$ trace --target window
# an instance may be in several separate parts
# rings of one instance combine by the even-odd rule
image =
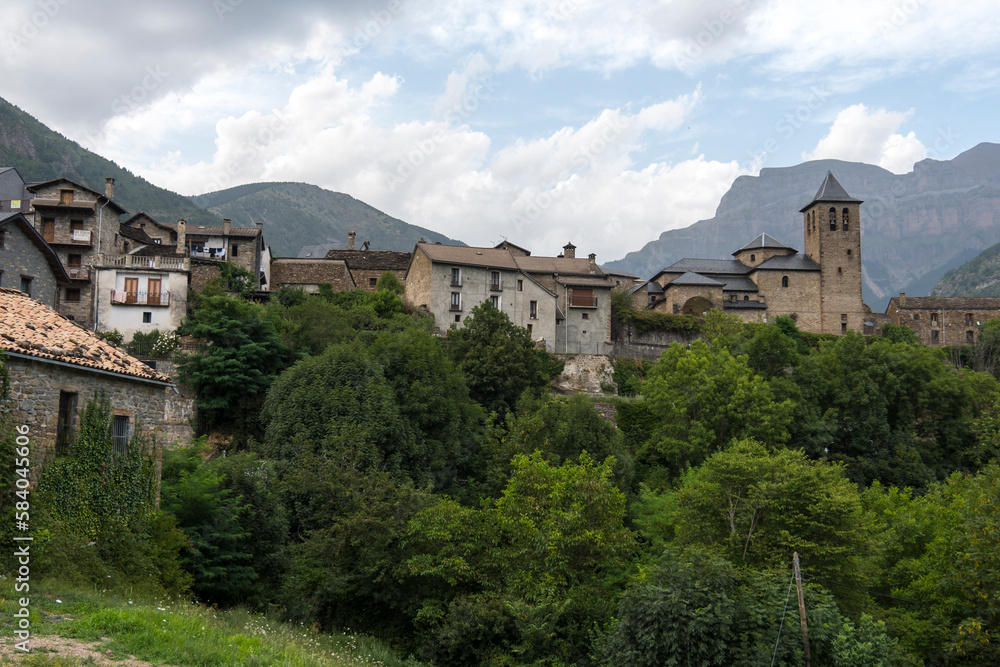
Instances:
[[[375,277],[370,277],[369,280],[369,287],[375,288],[377,285],[378,279]]]
[[[31,287],[33,278],[29,276],[21,275],[20,291],[24,292],[26,295],[31,296]]]
[[[574,288],[570,298],[570,306],[596,307],[597,303],[592,288]]]
[[[848,318],[847,314],[841,314],[841,320],[845,322],[846,322]]]
[[[73,423],[76,411],[77,394],[68,392],[60,391],[57,425],[56,455],[69,454],[71,449],[71,441],[73,433]]]
[[[842,272],[842,267],[838,267],[838,274],[841,274]]]
[[[589,313],[583,313],[582,315],[582,319],[584,320],[588,320],[589,318]]]
[[[829,210],[829,221],[830,231],[836,231],[837,225],[837,216],[835,208],[831,207]]]
[[[789,278],[787,275],[782,277],[781,286],[786,289],[789,285]]]
[[[530,323],[528,324],[527,325],[527,330],[530,336],[531,333],[532,335],[532,329],[533,325]]]
[[[65,300],[68,302],[79,302],[81,299],[81,290],[78,288],[66,288],[65,295]]]
[[[60,204],[68,204],[73,202],[74,196],[74,191],[71,189],[61,189],[60,192]]]
[[[913,320],[915,320],[915,321],[920,319],[920,317],[919,313],[914,313],[913,316]]]
[[[974,342],[974,332],[971,330],[967,330],[966,335],[966,343],[971,344],[975,343]]]
[[[743,301],[749,301],[749,296],[744,294]]]
[[[239,252],[239,245],[237,244],[231,244],[231,253],[233,257],[237,257]]]
[[[453,311],[461,311],[461,293],[455,292],[451,292],[451,302],[450,309]]]
[[[529,306],[529,315],[530,319],[537,319],[537,301],[530,301]]]
[[[498,310],[500,309],[500,297],[497,295],[494,295],[490,296],[490,301],[494,308]]]
[[[974,314],[972,313],[966,313],[965,318],[965,325],[968,326],[973,326],[974,318]]]
[[[755,255],[753,254],[751,254],[750,259],[751,262],[754,262],[755,260]]]
[[[456,323],[460,323],[461,319],[461,316],[457,314],[455,316],[455,321]]]
[[[847,324],[845,323],[841,323],[841,335],[846,335],[847,331]]]
[[[935,346],[939,344],[939,331],[935,330],[931,330],[931,345]]]
[[[852,254],[852,249],[847,249],[846,254],[849,256],[853,255]]]
[[[847,208],[842,209],[842,231],[849,231],[849,212]]]
[[[460,273],[460,268],[451,268],[451,285],[456,286],[461,286]]]
[[[501,279],[499,271],[491,271],[490,290],[501,290]]]
[[[82,254],[69,254],[67,264],[70,269],[74,268],[79,269],[82,265]]]
[[[938,313],[931,313],[930,318],[932,326],[933,325],[937,325],[938,323]]]
[[[113,420],[112,429],[113,450],[115,455],[126,455],[128,448],[128,444],[130,437],[130,420],[128,416],[116,415]]]
[[[152,321],[152,312],[143,312],[142,315],[142,322],[145,323],[151,323]]]
[[[523,291],[523,281],[524,280],[521,279],[517,280],[517,291]]]

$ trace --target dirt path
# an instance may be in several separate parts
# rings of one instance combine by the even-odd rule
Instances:
[[[109,652],[102,653],[95,649],[96,643],[88,642],[54,636],[31,637],[29,644],[31,655],[38,655],[72,657],[79,659],[81,663],[89,657],[94,661],[90,664],[101,666],[132,667],[153,667],[152,663],[137,660],[130,656],[124,659]],[[4,637],[0,649],[0,665],[6,666],[22,664],[26,657],[25,653],[15,649],[14,645],[17,640],[10,637]]]

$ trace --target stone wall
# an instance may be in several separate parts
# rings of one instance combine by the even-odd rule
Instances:
[[[190,389],[178,383],[175,390],[168,388],[165,394],[164,416],[162,423],[162,439],[164,446],[185,444],[194,438],[195,434],[192,424],[196,416],[195,393]],[[177,374],[177,365],[169,361],[157,360],[155,368],[159,372],[169,377],[176,382]]]
[[[0,232],[3,236],[3,246],[0,250],[0,286],[15,289],[21,289],[21,275],[31,276],[31,298],[53,308],[58,306],[59,288],[56,282],[51,265],[46,257],[35,243],[30,239],[16,221],[0,226]]]
[[[578,355],[556,355],[565,361],[564,372],[553,381],[556,391],[567,393],[604,394],[600,384],[610,384],[612,369],[610,359],[604,355],[576,354]]]
[[[163,439],[162,424],[166,406],[167,393],[174,390],[164,385],[121,376],[93,372],[64,365],[8,356],[5,362],[11,381],[11,394],[15,423],[29,425],[34,458],[40,465],[54,457],[59,414],[60,392],[76,394],[76,406],[70,425],[75,429],[79,427],[79,417],[87,403],[104,392],[115,415],[127,416],[133,429],[138,422],[146,435],[156,435],[157,447]]]
[[[221,277],[221,262],[206,260],[200,260],[192,258],[190,261],[190,280],[189,287],[194,291],[200,293],[211,280]]]
[[[335,292],[348,291],[357,288],[345,263],[339,260],[295,258],[276,258],[271,263],[271,282],[269,289],[274,292],[284,286],[300,287],[308,291],[317,291],[320,284],[330,284]]]

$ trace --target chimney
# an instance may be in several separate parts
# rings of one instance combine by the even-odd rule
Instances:
[[[178,251],[183,255],[187,256],[186,239],[186,221],[180,218],[177,223],[177,245]]]
[[[110,200],[114,200],[115,186],[115,179],[112,177],[106,177],[105,192],[105,196]]]
[[[589,272],[593,274],[593,273],[597,273],[596,254],[592,253],[588,255],[589,263]]]
[[[223,219],[223,236],[229,236],[231,229],[231,219]]]
[[[348,250],[355,250],[355,241],[356,231],[348,231]]]
[[[564,251],[563,256],[568,259],[575,259],[575,246],[570,242],[563,247]]]
[[[906,296],[905,292],[901,292],[899,296],[899,298],[898,302],[900,307],[905,307],[906,303]]]

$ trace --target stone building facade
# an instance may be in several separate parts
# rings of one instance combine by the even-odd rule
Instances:
[[[57,454],[71,452],[73,430],[78,426],[80,410],[92,399],[104,394],[109,400],[114,416],[114,436],[126,440],[139,424],[145,433],[155,437],[162,443],[162,425],[168,402],[177,392],[168,378],[101,340],[96,335],[61,316],[52,309],[31,299],[19,291],[0,288],[0,348],[4,353],[4,363],[11,381],[11,398],[16,421],[29,427],[36,461],[42,463]]]
[[[341,260],[298,258],[274,258],[271,263],[271,277],[269,289],[275,291],[284,287],[294,287],[310,293],[318,293],[320,284],[330,284],[334,291],[350,291],[357,287],[345,262]]]
[[[58,308],[63,287],[71,284],[69,276],[54,250],[42,237],[22,213],[15,213],[0,221],[0,287],[8,287],[21,290],[36,300],[53,308]]]
[[[924,345],[935,346],[975,344],[978,340],[981,325],[991,319],[1000,317],[1000,297],[908,297],[904,292],[897,297],[892,297],[885,311],[885,318],[893,324],[905,326],[913,330]]]
[[[103,255],[122,254],[124,246],[120,231],[120,216],[127,211],[114,201],[114,179],[107,178],[104,194],[65,178],[61,178],[27,186],[26,190],[32,195],[29,216],[32,223],[46,241],[54,250],[70,276],[71,282],[64,287],[58,303],[58,312],[88,328],[93,328],[96,313],[97,277],[95,269]]]
[[[860,201],[850,196],[829,172],[813,200],[802,209],[805,250],[803,254],[764,233],[734,252],[732,260],[700,259],[685,258],[662,270],[647,283],[632,289],[633,304],[666,312],[699,314],[714,307],[737,315],[746,321],[766,321],[780,315],[792,316],[801,330],[818,333],[843,334],[849,331],[863,332],[868,312],[862,300]]]
[[[404,298],[411,307],[423,309],[434,315],[436,330],[444,334],[449,328],[462,326],[471,310],[480,303],[487,302],[507,314],[513,323],[526,328],[536,342],[551,352],[578,354],[606,354],[610,348],[610,291],[616,285],[606,278],[592,255],[587,259],[576,259],[574,246],[569,243],[559,257],[533,257],[524,249],[505,242],[494,248],[475,248],[425,243],[416,244],[406,277]]]

